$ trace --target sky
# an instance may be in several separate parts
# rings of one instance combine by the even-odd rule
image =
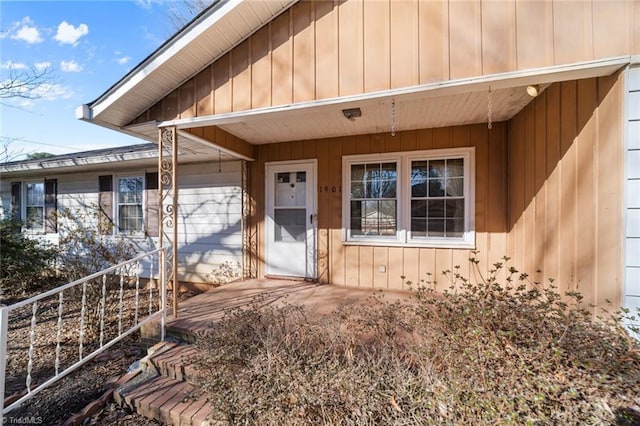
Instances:
[[[39,99],[31,100],[18,98],[0,99],[0,138],[9,151],[0,161],[24,159],[27,154],[38,152],[62,154],[142,143],[145,141],[127,135],[76,119],[75,112],[77,107],[95,100],[156,49],[175,32],[167,11],[180,3],[159,0],[79,1],[56,1],[0,0],[0,81],[5,81],[11,74],[16,75],[32,70],[49,70],[48,78],[39,88]]]

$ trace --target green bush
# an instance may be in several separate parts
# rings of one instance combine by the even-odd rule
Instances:
[[[21,297],[36,291],[49,289],[54,278],[56,252],[55,248],[48,244],[29,237],[22,233],[22,223],[15,220],[5,219],[0,221],[0,291],[8,297]]]
[[[499,262],[487,278],[475,284],[455,271],[445,271],[452,284],[449,290],[436,294],[429,279],[414,287],[413,296],[402,302],[387,303],[382,296],[373,297],[368,304],[343,307],[330,316],[317,317],[302,306],[270,306],[257,299],[250,308],[230,310],[214,329],[197,337],[200,354],[194,359],[199,373],[197,383],[208,395],[214,410],[213,420],[234,424],[535,424],[633,424],[640,420],[640,359],[636,343],[621,325],[621,314],[595,319],[582,305],[578,292],[562,296],[552,284],[542,287],[527,281],[527,276],[509,268],[502,284],[496,279],[506,266]]]

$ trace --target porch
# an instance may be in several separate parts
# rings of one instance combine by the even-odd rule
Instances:
[[[215,322],[220,320],[229,309],[240,308],[255,303],[259,306],[276,305],[286,303],[294,305],[304,305],[307,310],[319,315],[329,315],[339,306],[356,302],[362,303],[373,295],[382,291],[378,289],[345,287],[298,280],[274,279],[250,279],[222,285],[188,299],[180,303],[177,318],[173,317],[167,318],[167,335],[191,341],[195,340],[195,334],[208,330]],[[409,296],[410,292],[395,290],[384,290],[385,299],[392,301]]]
[[[144,416],[171,425],[203,425],[211,409],[207,400],[188,380],[196,374],[191,361],[198,353],[194,345],[198,334],[209,329],[224,317],[226,311],[251,306],[263,307],[283,304],[304,305],[306,310],[314,315],[329,315],[341,306],[358,303],[362,304],[375,295],[384,294],[384,299],[391,302],[410,297],[410,292],[406,291],[343,287],[296,280],[272,279],[251,279],[225,284],[180,302],[178,316],[167,318],[166,333],[169,339],[158,343],[149,349],[148,355],[140,362],[141,368],[129,381],[114,391],[114,399],[121,405],[126,406]],[[160,324],[142,329],[143,335],[154,333]]]

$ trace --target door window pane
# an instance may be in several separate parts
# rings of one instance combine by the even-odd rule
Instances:
[[[275,241],[288,242],[304,242],[306,238],[306,209],[276,209],[274,212],[274,223],[275,227],[274,231]]]
[[[304,207],[306,204],[306,172],[287,172],[285,173],[276,173],[275,186],[275,207]]]

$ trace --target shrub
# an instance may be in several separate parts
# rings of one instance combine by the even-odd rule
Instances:
[[[125,237],[100,235],[91,218],[96,220],[99,216],[97,207],[88,206],[83,209],[75,212],[67,209],[60,212],[59,217],[63,219],[60,226],[59,258],[60,270],[60,275],[68,282],[83,278],[135,257],[137,251],[131,239]],[[105,293],[103,306],[102,279],[95,279],[87,284],[85,295],[86,300],[85,313],[87,319],[86,326],[89,331],[96,331],[100,326],[100,319],[104,308],[105,318],[115,318],[120,307],[120,270],[104,276]],[[77,286],[69,291],[69,297],[73,300],[80,301],[82,297],[82,286]],[[123,272],[125,277],[133,276],[135,265],[131,265]],[[129,285],[129,280],[125,278],[124,285]]]
[[[131,239],[124,237],[99,234],[98,229],[91,220],[87,225],[87,220],[93,218],[97,221],[98,215],[98,207],[86,206],[83,211],[73,212],[67,208],[59,213],[59,217],[63,219],[60,226],[60,263],[61,273],[70,281],[84,277],[130,259],[136,255],[136,249]]]
[[[0,221],[0,291],[5,294],[10,294],[14,296],[23,296],[38,290],[46,290],[52,286],[51,282],[54,278],[56,251],[51,245],[26,236],[22,231],[22,222],[14,220],[5,219]]]
[[[498,283],[497,274],[507,266],[498,262],[488,277],[476,284],[459,274],[459,267],[445,273],[453,286],[441,294],[434,293],[429,277],[413,289],[413,296],[402,302],[387,303],[382,296],[372,297],[368,304],[342,307],[330,316],[318,317],[302,306],[285,305],[276,307],[257,300],[247,308],[230,310],[214,329],[197,337],[200,354],[194,359],[199,375],[196,383],[208,394],[214,410],[213,420],[234,424],[492,424],[500,423],[541,424],[632,424],[639,420],[640,360],[635,342],[620,325],[620,314],[594,320],[576,292],[561,296],[553,285],[543,287],[527,281],[527,276],[509,268],[504,283]]]

